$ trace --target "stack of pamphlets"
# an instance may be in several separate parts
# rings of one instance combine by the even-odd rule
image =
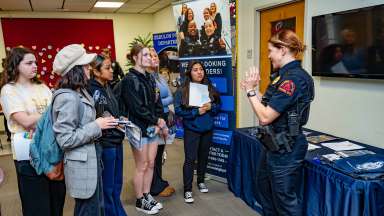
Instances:
[[[307,139],[307,141],[311,143],[316,144],[324,142],[333,140],[338,139],[338,138],[327,135],[323,135],[325,134],[321,135],[313,136],[308,136]]]
[[[336,154],[337,154],[344,158],[348,157],[359,156],[365,155],[372,154],[372,155],[376,153],[368,150],[349,150],[347,151],[337,151]]]

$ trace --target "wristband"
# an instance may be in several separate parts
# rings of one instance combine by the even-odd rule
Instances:
[[[256,91],[255,90],[251,90],[247,92],[247,97],[252,97],[257,95]]]

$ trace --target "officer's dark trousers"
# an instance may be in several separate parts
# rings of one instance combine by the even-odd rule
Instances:
[[[307,149],[307,142],[304,135],[299,135],[296,139],[296,141],[291,152],[280,153],[267,151],[263,148],[260,159],[260,166],[256,177],[257,187],[260,192],[259,197],[263,210],[263,216],[278,216],[282,215],[286,216],[290,215],[295,216],[299,216],[303,215],[302,198],[302,190],[303,179],[302,175],[303,171],[303,162]]]
[[[208,158],[209,150],[211,145],[213,132],[211,131],[199,133],[184,128],[184,143],[185,161],[183,167],[183,172],[184,192],[192,191],[193,174],[195,165],[195,161],[197,158],[197,183],[204,183],[204,178],[206,170]]]
[[[19,193],[21,201],[22,207],[22,211],[24,216],[59,216],[63,215],[63,210],[65,199],[66,189],[64,180],[60,181],[53,181],[48,179],[44,174],[38,176],[35,169],[31,166],[29,160],[24,161],[14,161],[16,169]]]

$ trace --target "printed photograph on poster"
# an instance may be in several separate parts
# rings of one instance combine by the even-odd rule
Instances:
[[[179,56],[182,57],[210,56],[219,55],[231,55],[231,45],[230,12],[229,2],[226,0],[201,0],[173,5],[173,10],[177,26],[177,34],[179,42]]]
[[[180,86],[179,62],[176,32],[172,31],[173,32],[166,32],[153,34],[153,42],[154,48],[158,54],[160,62],[159,69],[159,73],[168,84],[169,88],[170,88],[172,93],[176,93],[175,92],[178,86]]]

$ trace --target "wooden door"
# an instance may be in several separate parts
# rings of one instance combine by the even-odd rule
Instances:
[[[267,87],[270,82],[270,74],[272,69],[270,61],[268,58],[268,41],[272,35],[274,33],[284,28],[287,29],[291,29],[295,31],[299,38],[303,41],[304,17],[304,1],[300,1],[266,10],[260,12],[260,74],[261,78],[260,87],[260,92],[264,94]]]

